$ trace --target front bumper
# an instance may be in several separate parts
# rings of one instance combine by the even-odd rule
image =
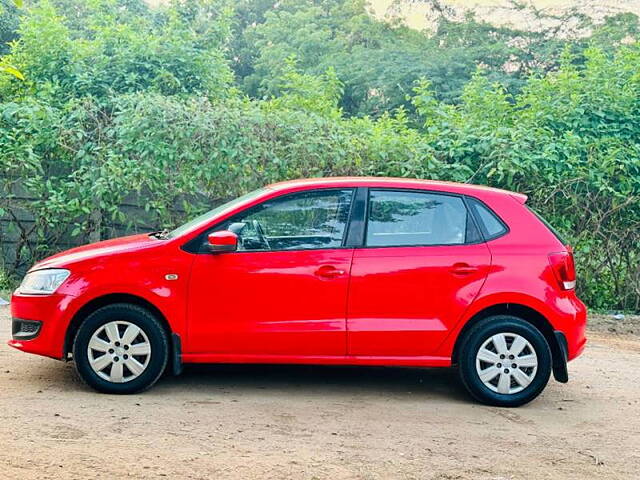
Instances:
[[[63,355],[65,335],[72,316],[71,303],[75,297],[60,294],[44,295],[23,295],[14,293],[11,299],[11,315],[14,320],[12,331],[14,337],[7,342],[9,346],[27,352],[46,356],[62,360]],[[37,331],[33,331],[35,325],[38,325]]]

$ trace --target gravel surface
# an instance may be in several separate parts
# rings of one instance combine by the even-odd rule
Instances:
[[[491,408],[472,403],[463,391],[452,369],[417,369],[262,366],[212,366],[187,368],[183,376],[163,378],[153,389],[141,395],[113,396],[94,393],[78,381],[72,365],[0,347],[0,478],[9,479],[179,478],[184,479],[496,479],[637,479],[640,466],[640,338],[634,334],[612,334],[595,322],[593,331],[585,354],[570,365],[571,382],[563,386],[552,380],[541,397],[529,405],[516,409]],[[0,338],[10,338],[8,307],[0,307]]]

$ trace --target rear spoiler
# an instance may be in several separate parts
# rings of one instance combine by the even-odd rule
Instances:
[[[528,198],[528,197],[526,194],[511,192],[508,194],[515,199],[517,201],[522,204],[525,204]]]

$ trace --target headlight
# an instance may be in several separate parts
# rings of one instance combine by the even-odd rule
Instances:
[[[59,286],[67,279],[70,274],[70,271],[63,269],[45,269],[43,270],[35,271],[27,274],[24,278],[18,290],[21,294],[53,294]]]

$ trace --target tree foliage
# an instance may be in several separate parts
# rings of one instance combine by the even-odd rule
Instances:
[[[367,1],[323,0],[302,1],[296,0],[241,1],[235,17],[240,27],[235,30],[233,58],[239,60],[233,66],[245,93],[257,99],[280,94],[279,79],[285,68],[287,57],[295,56],[302,73],[320,75],[332,66],[345,87],[341,105],[346,114],[377,116],[401,106],[412,112],[412,103],[406,99],[415,82],[424,77],[429,78],[436,98],[452,105],[459,101],[465,84],[470,80],[478,65],[482,65],[491,80],[500,82],[512,95],[518,93],[529,76],[553,71],[558,68],[560,55],[566,48],[575,53],[574,61],[579,64],[585,61],[581,53],[593,43],[606,50],[611,50],[638,33],[637,16],[630,14],[621,14],[611,17],[602,25],[594,25],[590,19],[570,11],[561,16],[551,16],[542,12],[533,12],[547,26],[535,31],[527,31],[496,26],[476,19],[470,13],[463,22],[453,21],[443,14],[433,32],[417,32],[396,21],[387,23],[376,21],[367,10]],[[592,31],[589,37],[572,34],[573,30]]]
[[[20,3],[17,3],[12,0],[0,0],[0,55],[6,54],[9,50],[9,43],[17,37],[17,29],[19,22]]]
[[[231,10],[222,2],[175,2],[171,8],[158,12],[150,12],[143,0],[78,2],[69,0],[58,0],[59,6],[47,0],[43,0],[30,9],[18,28],[19,37],[5,61],[19,69],[26,78],[25,82],[12,82],[6,78],[0,80],[0,95],[13,98],[21,96],[47,95],[52,101],[63,103],[73,98],[91,97],[103,99],[115,94],[142,91],[157,91],[167,95],[200,93],[218,97],[224,96],[230,87],[232,75],[223,51],[229,32]]]

